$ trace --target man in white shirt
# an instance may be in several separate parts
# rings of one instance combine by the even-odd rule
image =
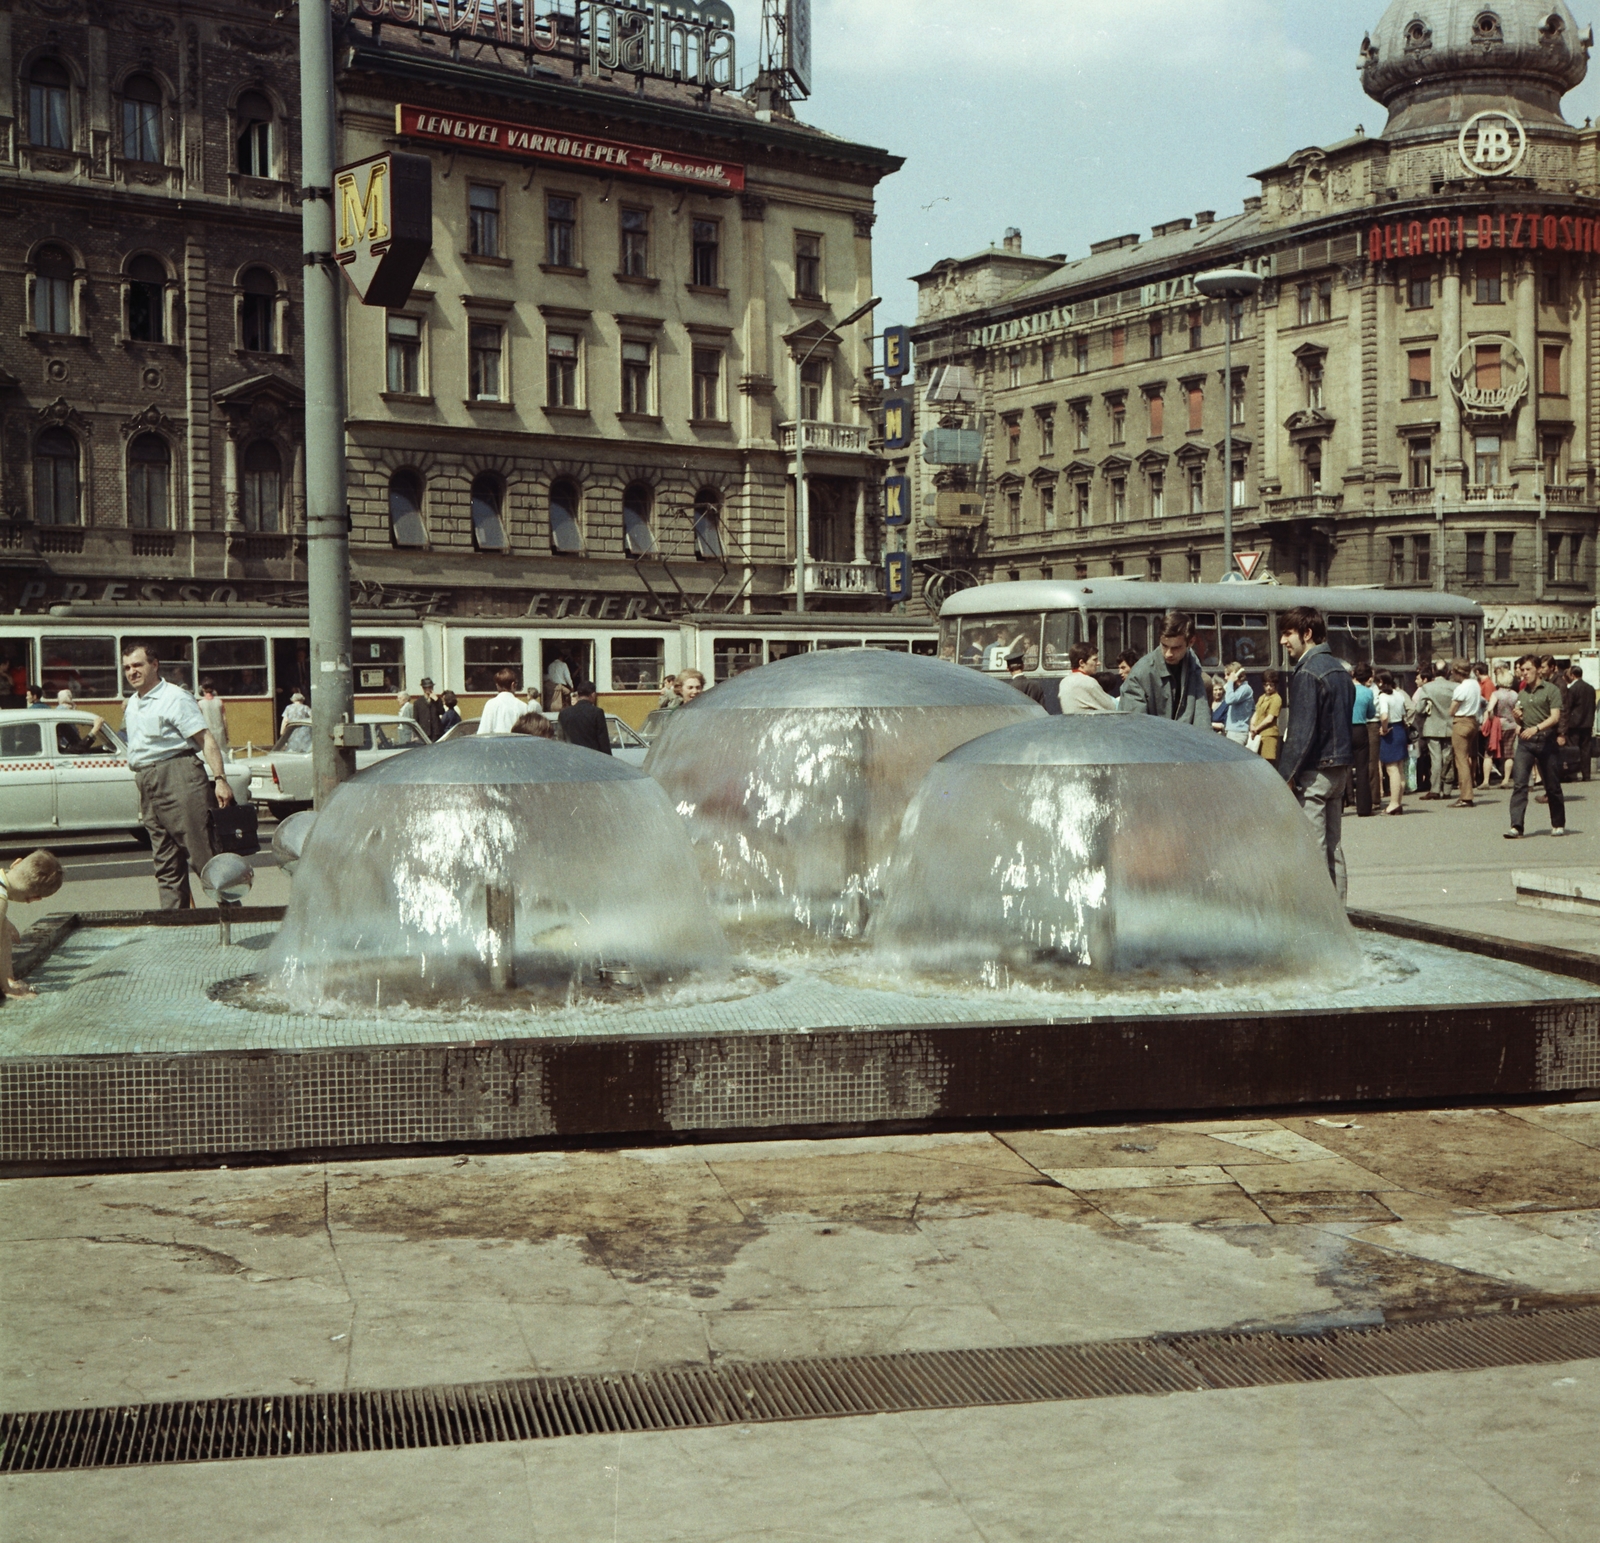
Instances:
[[[151,835],[153,864],[163,909],[187,908],[193,905],[187,869],[201,870],[214,854],[207,822],[208,810],[233,803],[233,794],[225,776],[221,752],[193,697],[179,686],[160,678],[158,657],[153,645],[139,641],[123,649],[123,672],[132,693],[125,702],[123,727],[128,747],[128,758],[140,795],[142,822]],[[215,778],[215,788],[206,776],[207,765]]]
[[[1095,645],[1085,642],[1070,645],[1068,656],[1072,671],[1059,682],[1060,713],[1065,714],[1117,711],[1117,703],[1100,685],[1098,679],[1099,661]]]
[[[502,668],[496,673],[495,680],[498,694],[485,705],[480,718],[477,732],[479,736],[492,735],[509,735],[517,722],[528,709],[515,692],[517,682],[515,673],[510,668]]]
[[[1459,796],[1450,807],[1474,808],[1473,792],[1476,786],[1475,760],[1481,715],[1485,706],[1480,687],[1465,659],[1452,660],[1450,673],[1453,684],[1451,696],[1451,728]]]

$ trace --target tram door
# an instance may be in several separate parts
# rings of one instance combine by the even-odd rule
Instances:
[[[564,704],[554,700],[548,684],[553,680],[564,685],[568,676],[573,687],[585,681],[594,682],[594,641],[590,638],[562,636],[540,638],[540,677],[538,685],[543,705],[548,709]],[[558,663],[565,667],[561,670],[554,670]]]
[[[309,636],[276,637],[272,640],[274,701],[274,731],[279,724],[294,692],[301,692],[309,705],[311,688]]]

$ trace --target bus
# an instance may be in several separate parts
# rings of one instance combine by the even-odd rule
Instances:
[[[1141,656],[1157,645],[1162,617],[1169,610],[1185,611],[1195,623],[1194,650],[1208,673],[1239,661],[1256,680],[1266,668],[1288,669],[1279,646],[1279,616],[1295,606],[1310,606],[1326,616],[1330,651],[1350,666],[1363,660],[1403,678],[1423,662],[1482,659],[1485,634],[1483,608],[1469,599],[1434,591],[1282,586],[1267,583],[1171,584],[1119,579],[999,582],[966,589],[946,600],[939,614],[939,657],[975,668],[1004,672],[1006,656],[1022,646],[1027,674],[1059,677],[1069,672],[1068,649],[1081,640],[1095,644],[1103,671],[1114,671],[1119,654],[1129,650]]]
[[[566,664],[573,680],[594,680],[602,707],[637,728],[655,707],[664,677],[695,666],[712,686],[756,666],[813,650],[870,647],[934,655],[938,629],[929,619],[857,614],[696,614],[669,618],[618,620],[428,616],[401,608],[352,612],[352,668],[358,713],[394,712],[401,689],[415,693],[424,677],[457,694],[463,718],[474,718],[494,692],[497,671],[509,667],[521,688],[540,685],[557,659]],[[311,691],[307,613],[279,607],[241,605],[122,608],[75,602],[51,607],[45,614],[0,617],[0,707],[22,707],[27,685],[40,685],[49,701],[66,688],[77,702],[120,729],[125,689],[120,670],[121,649],[149,640],[161,656],[163,676],[194,692],[208,679],[227,706],[230,743],[240,749],[271,744],[293,691]]]

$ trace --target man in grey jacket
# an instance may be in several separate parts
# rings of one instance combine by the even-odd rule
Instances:
[[[1449,680],[1441,677],[1432,663],[1423,662],[1417,672],[1418,688],[1415,698],[1416,710],[1421,720],[1421,750],[1425,754],[1429,789],[1420,795],[1423,800],[1443,799],[1446,794],[1446,784],[1454,769],[1452,730],[1454,711],[1452,705],[1453,686]],[[1458,789],[1458,796],[1466,796],[1471,789]]]
[[[1123,684],[1119,700],[1119,711],[1159,716],[1198,727],[1209,733],[1211,728],[1210,694],[1201,664],[1192,647],[1195,626],[1187,613],[1172,611],[1165,616],[1158,645],[1133,666]]]
[[[1351,773],[1352,750],[1351,731],[1356,687],[1350,672],[1328,647],[1325,617],[1310,607],[1293,607],[1280,616],[1280,645],[1294,666],[1287,685],[1287,729],[1280,748],[1278,770],[1290,786],[1312,826],[1341,902],[1347,898],[1347,877],[1342,845],[1342,808]]]

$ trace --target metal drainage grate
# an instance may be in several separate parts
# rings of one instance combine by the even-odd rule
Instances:
[[[555,1376],[448,1386],[143,1404],[108,1408],[13,1413],[0,1416],[0,1471],[10,1473],[438,1447],[576,1435],[692,1428],[934,1409],[1207,1390],[1548,1363],[1600,1357],[1600,1306],[1479,1316],[1310,1335],[1206,1334],[1096,1343],[735,1363],[652,1372]]]

